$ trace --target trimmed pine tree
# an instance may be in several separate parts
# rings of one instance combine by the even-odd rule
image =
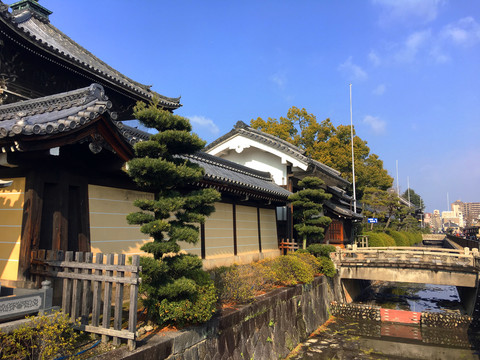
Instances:
[[[324,201],[330,199],[332,195],[325,192],[321,187],[325,183],[317,177],[306,177],[297,184],[302,189],[289,196],[289,200],[293,206],[293,216],[298,222],[294,226],[298,234],[302,237],[303,249],[306,249],[307,244],[323,241],[325,229],[331,222],[330,218],[322,215]]]
[[[180,248],[179,242],[194,244],[199,241],[199,227],[214,210],[214,202],[220,200],[220,194],[214,189],[194,189],[189,185],[203,178],[204,170],[199,166],[189,161],[184,155],[192,154],[202,149],[206,143],[192,132],[189,120],[161,109],[156,99],[150,104],[138,103],[134,109],[134,115],[145,127],[154,128],[159,132],[146,141],[137,143],[135,147],[135,158],[128,162],[128,174],[140,187],[156,193],[155,200],[138,199],[133,203],[141,210],[126,216],[130,224],[141,225],[140,230],[154,239],[140,248],[153,256],[141,257],[142,275],[141,290],[144,294],[143,303],[146,307],[149,318],[160,324],[173,324],[180,325],[203,322],[209,319],[215,311],[216,296],[214,286],[207,273],[202,270],[202,260],[196,255],[188,254]]]

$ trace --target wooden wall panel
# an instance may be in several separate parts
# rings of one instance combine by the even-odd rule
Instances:
[[[260,228],[261,234],[262,250],[267,250],[278,249],[278,242],[277,231],[276,216],[275,209],[260,209]]]
[[[205,223],[206,254],[206,258],[232,256],[234,255],[233,240],[233,215],[232,211],[233,205],[224,203],[215,203],[216,211],[208,217]]]
[[[155,198],[152,193],[93,185],[89,185],[88,189],[89,195],[90,224],[91,246],[92,252],[113,253],[123,253],[128,255],[139,254],[143,254],[140,248],[145,242],[150,241],[149,237],[145,234],[141,233],[138,225],[129,225],[126,220],[126,215],[139,209],[132,204],[134,200],[139,198],[150,199]]]
[[[255,207],[236,205],[237,237],[238,254],[248,252],[259,252],[258,233],[257,208]]]
[[[25,178],[15,178],[13,179],[1,179],[9,181],[13,180],[12,186],[4,188],[0,188],[0,279],[11,280],[17,280],[17,275],[18,271],[23,213],[25,190]]]

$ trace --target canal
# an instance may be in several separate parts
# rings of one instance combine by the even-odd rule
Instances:
[[[299,346],[289,359],[416,359],[440,359],[444,360],[469,359],[480,359],[480,334],[469,332],[465,329],[451,329],[429,328],[412,325],[408,325],[340,319],[332,318],[312,335],[308,341]],[[423,284],[376,282],[354,302],[380,306],[388,309],[445,313],[453,312],[464,314],[465,312],[460,302],[456,288],[451,286]]]

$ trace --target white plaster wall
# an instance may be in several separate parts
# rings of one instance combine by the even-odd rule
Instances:
[[[260,142],[254,140],[240,135],[237,135],[209,150],[208,153],[258,170],[270,172],[274,178],[275,183],[279,185],[286,185],[286,168],[287,164],[291,164],[295,168],[306,170],[308,165],[294,157]]]
[[[269,172],[273,177],[276,184],[281,185],[286,185],[286,164],[281,164],[281,159],[273,154],[260,151],[258,149],[250,147],[251,148],[244,149],[240,154],[235,151],[230,151],[221,157],[223,158],[242,165],[261,171]]]

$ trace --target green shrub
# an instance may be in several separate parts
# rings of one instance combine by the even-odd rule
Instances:
[[[314,279],[315,270],[308,264],[303,261],[298,257],[293,255],[284,255],[286,256],[281,256],[273,260],[270,265],[272,271],[275,277],[275,280],[278,285],[294,285],[300,283],[311,283]]]
[[[324,257],[319,257],[318,260],[320,264],[320,273],[321,273],[328,277],[333,277],[335,276],[336,272],[333,261],[331,259]]]
[[[261,288],[264,281],[261,271],[257,271],[252,265],[235,265],[228,267],[224,267],[218,270],[215,279],[215,284],[218,296],[221,301],[226,302],[247,303],[253,300],[257,291]]]
[[[415,245],[422,242],[422,234],[418,232],[409,232],[404,234],[408,235],[407,236],[409,240],[411,246]]]
[[[68,316],[60,312],[54,312],[51,316],[46,316],[28,317],[30,322],[23,325],[9,334],[0,332],[0,354],[2,359],[22,360],[53,359],[63,356],[67,357],[73,355],[75,348],[75,343],[79,337],[79,333],[74,331],[73,326],[70,322]]]
[[[384,246],[391,247],[392,247],[396,246],[396,242],[395,242],[394,238],[393,238],[387,234],[382,232],[383,233],[377,233],[382,237],[384,244]]]
[[[290,255],[295,256],[305,263],[311,266],[315,274],[320,272],[320,263],[319,258],[311,254],[307,251],[308,252],[300,252],[296,251],[296,252]]]
[[[368,243],[370,248],[371,247],[382,247],[386,246],[384,240],[384,239],[381,234],[381,233],[372,232],[368,232],[364,234],[369,237]]]
[[[195,324],[208,321],[212,316],[215,311],[215,307],[217,300],[215,288],[212,283],[204,286],[197,286],[196,296],[190,299],[175,301],[164,299],[157,304],[159,324],[176,324],[179,326],[183,326],[186,324]]]
[[[308,251],[313,255],[317,256],[317,257],[321,256],[325,257],[330,258],[330,253],[336,251],[336,247],[334,245],[322,244],[312,244],[307,247],[307,251]]]
[[[395,240],[396,246],[410,246],[410,243],[406,235],[403,233],[393,230],[388,230],[387,233]]]

